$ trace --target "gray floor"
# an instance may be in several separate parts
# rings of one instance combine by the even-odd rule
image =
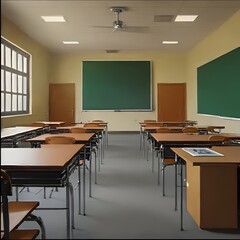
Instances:
[[[77,191],[75,191],[75,227],[73,234],[73,239],[182,239],[240,239],[240,230],[226,231],[208,231],[199,229],[184,207],[184,231],[180,231],[180,211],[174,211],[174,168],[169,166],[166,170],[166,196],[162,197],[162,186],[157,185],[157,171],[152,173],[151,166],[151,161],[147,161],[140,150],[138,134],[109,134],[109,144],[104,157],[98,177],[98,184],[93,183],[92,192],[92,197],[88,197],[88,187],[87,191],[86,216],[78,215],[77,206]],[[66,239],[65,216],[65,211],[43,210],[34,212],[41,217],[46,225],[47,239]],[[41,207],[54,206],[64,206],[65,202],[65,189],[60,188],[58,192],[53,192],[52,198],[44,199],[42,188],[31,188],[29,193],[25,188],[20,194],[20,200],[30,200],[35,199],[41,201]],[[71,183],[76,186],[77,180],[77,170],[71,176]],[[37,226],[33,223],[27,223],[26,226]],[[48,189],[48,197],[50,190]]]

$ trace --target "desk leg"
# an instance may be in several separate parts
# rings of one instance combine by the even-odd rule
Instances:
[[[89,164],[89,197],[93,196],[92,195],[91,191],[91,187],[92,183],[91,182],[91,178],[92,164],[92,156],[91,147],[90,145],[90,149]]]
[[[79,206],[79,214],[81,214],[81,167],[80,162],[80,158],[79,156],[78,169],[78,192]]]
[[[178,158],[177,154],[175,154],[175,211],[177,211],[177,170]]]
[[[67,168],[67,175],[66,190],[66,223],[67,227],[66,225],[67,229],[67,239],[70,239],[71,237],[70,228],[71,230],[70,224],[71,220],[70,211],[70,197],[69,182],[69,171]]]
[[[86,149],[84,149],[84,156],[83,171],[83,215],[87,215],[85,213],[85,178],[86,172],[85,174],[86,166]]]
[[[97,152],[96,151],[94,152],[95,156],[95,184],[97,184]]]
[[[154,172],[154,154],[155,150],[154,152],[155,148],[155,142],[152,138],[151,142],[151,146],[152,152],[151,150],[152,154],[152,172]]]
[[[105,131],[106,137],[105,141],[106,143],[106,149],[108,149],[108,126],[106,125]]]
[[[160,160],[161,154],[161,150],[162,149],[158,150],[158,156],[157,154],[158,158],[158,185],[160,185]]]
[[[182,160],[180,160],[180,169],[181,177],[180,175],[181,179],[181,200],[180,204],[181,202],[180,208],[181,206],[181,211],[180,215],[181,219],[181,231],[185,230],[183,228],[183,173]]]
[[[69,181],[69,191],[70,189],[69,193],[70,191],[71,201],[71,209],[72,211],[71,210],[72,218],[72,229],[75,229],[74,222],[74,202],[73,187],[72,185]]]
[[[142,127],[140,125],[140,151],[142,148]]]

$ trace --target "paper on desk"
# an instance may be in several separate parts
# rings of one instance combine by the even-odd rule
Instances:
[[[200,148],[194,147],[196,148],[182,148],[182,150],[186,151],[188,153],[193,156],[224,156],[224,155],[213,150],[208,148]]]

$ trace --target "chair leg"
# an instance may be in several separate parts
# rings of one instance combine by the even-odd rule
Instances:
[[[163,180],[162,178],[163,185],[163,193],[162,191],[164,197],[165,195],[165,167],[163,164],[162,169]]]
[[[161,176],[160,168],[161,170],[160,165],[160,153],[158,150],[157,152],[158,166],[158,185],[160,185],[160,174]]]
[[[39,225],[41,229],[41,239],[46,239],[46,232],[44,224],[41,217],[38,216],[38,217],[33,214],[31,214],[28,216],[30,217],[25,220],[28,221],[36,221]]]
[[[69,181],[69,188],[71,200],[71,204],[72,214],[71,213],[72,219],[72,229],[75,229],[74,222],[74,200],[73,191],[73,187],[71,183]]]

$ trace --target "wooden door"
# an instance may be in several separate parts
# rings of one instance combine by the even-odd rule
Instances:
[[[158,113],[158,121],[168,121],[177,122],[186,121],[186,83],[162,83],[158,84],[158,107],[157,105]]]
[[[50,84],[49,87],[49,121],[64,121],[69,123],[74,122],[75,122],[75,84],[73,83],[65,84]]]

